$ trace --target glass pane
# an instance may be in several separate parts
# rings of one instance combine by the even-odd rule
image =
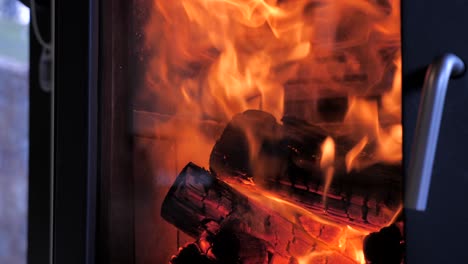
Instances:
[[[401,161],[402,157],[400,3],[396,0],[298,0],[196,0],[150,1],[136,1],[133,14],[135,37],[131,46],[135,49],[133,76],[134,168],[134,203],[135,263],[365,263],[366,259],[374,263],[400,263],[403,255],[402,186]]]
[[[29,34],[28,30],[29,20],[29,9],[16,0],[0,0],[0,125],[1,129],[0,134],[0,263],[26,264],[27,228],[27,198],[28,134],[28,113],[29,109],[28,78],[29,62],[28,58],[29,46]]]

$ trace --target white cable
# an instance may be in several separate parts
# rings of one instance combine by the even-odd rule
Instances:
[[[44,49],[51,50],[51,44],[45,41],[42,36],[39,30],[39,29],[36,17],[36,13],[35,0],[30,0],[31,8],[30,12],[31,14],[31,21],[34,33],[34,34],[36,38],[40,44]]]

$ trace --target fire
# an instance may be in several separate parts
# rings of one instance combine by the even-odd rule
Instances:
[[[333,167],[333,163],[335,158],[335,145],[333,140],[331,137],[327,137],[324,141],[321,148],[322,152],[322,157],[320,163],[321,169],[325,169],[329,167]]]
[[[326,200],[329,188],[333,179],[334,168],[335,150],[335,145],[333,140],[331,137],[327,137],[323,143],[322,146],[322,157],[320,162],[320,166],[323,171],[324,171],[325,177],[325,183],[323,197],[323,203],[326,209]]]
[[[399,1],[395,0],[377,4],[372,1],[323,0],[319,1],[301,0],[294,1],[266,0],[167,0],[155,1],[146,29],[146,44],[145,49],[149,56],[146,78],[150,94],[142,93],[141,100],[145,102],[153,98],[159,112],[180,116],[187,116],[195,120],[212,120],[218,122],[228,122],[233,115],[249,109],[259,109],[270,113],[280,120],[284,113],[285,91],[284,84],[291,80],[306,79],[312,82],[306,89],[305,98],[311,95],[320,97],[326,91],[315,87],[326,86],[328,90],[344,92],[349,96],[349,108],[344,124],[363,123],[367,133],[352,132],[362,140],[367,136],[370,143],[376,141],[379,146],[375,148],[376,155],[370,163],[382,161],[394,162],[401,158],[399,148],[398,127],[380,127],[380,114],[399,117],[401,86],[401,76],[394,76],[393,88],[382,97],[381,105],[375,100],[369,100],[364,97],[375,93],[388,70],[386,60],[380,58],[381,49],[399,45],[400,34],[399,19]],[[195,130],[209,143],[215,142],[195,125],[187,124],[190,130]],[[401,60],[395,62],[395,75],[400,74]],[[356,156],[353,160],[354,167],[363,162]],[[176,135],[181,128],[170,124]]]
[[[369,228],[365,229],[361,228],[355,228],[345,224],[338,223],[326,218],[318,212],[307,210],[299,206],[280,197],[274,193],[259,189],[254,185],[242,183],[228,178],[224,180],[230,185],[253,201],[259,203],[272,210],[278,213],[287,220],[300,226],[312,237],[316,236],[315,230],[309,226],[320,225],[320,233],[330,233],[326,240],[322,238],[317,238],[317,244],[324,246],[327,250],[314,251],[308,254],[300,256],[296,256],[299,264],[332,263],[342,264],[343,262],[334,261],[335,257],[341,261],[345,260],[345,263],[358,263],[362,264],[366,263],[363,252],[363,238],[370,233],[377,230]],[[327,142],[332,142],[331,139]]]
[[[399,163],[402,158],[402,136],[401,113],[401,59],[395,62],[396,69],[392,88],[387,92],[382,95],[382,105],[379,110],[377,99],[369,99],[351,98],[351,103],[344,121],[344,123],[352,127],[354,137],[362,137],[360,141],[346,154],[346,167],[348,172],[354,168],[360,169],[378,162],[391,163]],[[365,148],[369,141],[373,143],[372,157],[367,159],[359,159],[359,155]],[[382,117],[389,119],[390,125],[386,125],[381,121]]]
[[[294,76],[295,68],[291,64],[306,57],[310,53],[311,44],[304,35],[303,29],[304,25],[301,14],[306,1],[298,1],[298,3],[278,6],[271,1],[257,0],[180,0],[176,1],[156,1],[152,25],[166,25],[156,35],[152,26],[148,28],[149,34],[155,35],[159,51],[151,63],[148,77],[151,83],[156,75],[158,83],[154,83],[157,92],[167,95],[169,99],[179,98],[179,90],[185,100],[177,112],[189,111],[199,117],[205,115],[216,120],[227,120],[235,114],[250,109],[262,109],[281,119],[283,110],[283,95],[282,82]],[[193,108],[187,108],[186,103],[196,101],[199,105]]]
[[[346,253],[350,259],[345,263],[352,263],[365,264],[366,262],[363,251],[361,238],[368,234],[368,232],[357,230],[349,226],[345,226],[342,230],[339,235],[340,237],[338,246],[340,251]],[[341,263],[333,260],[333,258],[330,259],[334,252],[332,251],[321,251],[319,252],[313,252],[309,254],[298,259],[298,263],[301,264],[329,263]]]
[[[391,126],[382,132],[383,132],[379,140],[380,144],[380,147],[378,151],[377,156],[388,162],[400,162],[402,158],[402,133],[401,116],[401,102],[402,76],[401,66],[402,68],[401,56],[395,61],[396,69],[392,89],[382,96],[382,108],[384,113],[385,113],[395,120],[397,124]]]
[[[360,153],[361,153],[365,146],[366,146],[368,142],[368,138],[366,135],[361,141],[346,154],[345,160],[346,164],[346,168],[347,172],[350,172],[354,167],[354,161],[358,155]]]
[[[284,116],[286,103],[293,99],[296,104],[314,102],[322,98],[347,98],[347,112],[339,126],[347,129],[332,132],[323,142],[318,156],[325,183],[323,191],[323,204],[326,210],[327,196],[339,163],[344,160],[346,171],[359,170],[376,163],[399,164],[402,158],[400,18],[400,4],[398,0],[378,1],[356,0],[152,0],[153,6],[145,28],[144,60],[146,67],[145,92],[137,93],[136,100],[143,105],[150,104],[155,111],[169,117],[158,129],[174,137],[181,148],[177,152],[177,164],[187,164],[190,160],[208,168],[209,155],[216,139],[216,133],[205,128],[206,123],[222,126],[237,114],[250,109],[262,110],[271,114],[279,121]],[[270,205],[294,222],[300,214],[338,228],[337,237],[328,246],[330,250],[305,255],[298,259],[300,264],[316,263],[334,252],[346,255],[353,263],[365,263],[362,248],[362,238],[372,230],[358,230],[344,223],[333,223],[263,190],[256,189],[260,194],[247,193],[249,197]],[[252,162],[263,159],[259,155],[260,144],[253,131],[245,131],[250,147],[249,157]],[[340,153],[338,139],[334,135],[344,133],[353,143],[346,153]],[[272,164],[270,168],[255,168],[259,170],[277,170],[275,161],[263,164]],[[245,192],[248,185],[233,185],[237,190]],[[303,85],[294,90],[286,85],[291,82]],[[301,109],[291,114],[303,114]],[[318,113],[307,114],[314,117]]]

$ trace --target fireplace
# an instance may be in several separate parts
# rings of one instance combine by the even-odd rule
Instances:
[[[62,260],[76,250],[77,258],[92,263],[210,263],[308,264],[313,263],[411,263],[411,257],[424,255],[417,247],[416,238],[413,205],[403,204],[414,196],[404,189],[413,186],[404,175],[408,166],[418,172],[417,162],[409,161],[417,101],[408,87],[422,85],[425,72],[432,59],[452,50],[439,50],[424,60],[415,59],[413,43],[419,43],[409,11],[420,14],[416,7],[396,0],[184,0],[164,1],[142,0],[122,1],[104,0],[87,6],[85,13],[89,15],[88,56],[82,63],[87,65],[88,92],[74,97],[64,90],[57,89],[57,121],[53,187],[55,191],[51,229],[53,249],[49,257]],[[64,63],[71,60],[65,36],[70,32],[58,25],[57,61]],[[77,121],[88,124],[73,146],[79,150],[69,155],[57,154],[71,152],[67,136],[73,132]],[[57,16],[65,21],[72,9],[59,3]],[[56,85],[66,84],[66,69],[58,69]],[[71,165],[79,170],[71,183],[65,179]],[[76,239],[72,241],[66,227],[77,222]],[[420,153],[429,153],[426,140]],[[420,118],[418,127],[425,127],[424,118]],[[435,73],[438,68],[434,63],[429,70]],[[427,76],[425,87],[430,86]],[[435,232],[442,237],[448,234]]]

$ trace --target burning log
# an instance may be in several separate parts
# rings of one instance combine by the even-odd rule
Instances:
[[[278,124],[273,116],[267,113],[260,111],[249,110],[241,114],[236,115],[228,125],[214,147],[210,159],[210,169],[219,176],[239,177],[245,179],[253,179],[255,183],[263,188],[277,193],[286,199],[290,199],[301,204],[306,208],[325,208],[335,215],[350,220],[382,226],[388,222],[398,208],[401,198],[401,166],[378,163],[360,170],[347,171],[344,157],[357,143],[346,137],[336,137],[336,148],[337,156],[342,158],[335,161],[335,171],[332,184],[327,192],[326,204],[323,204],[324,187],[325,183],[323,173],[320,167],[320,146],[329,133],[318,127],[290,117],[283,118],[283,125]]]
[[[196,243],[192,243],[185,246],[186,247],[180,249],[178,255],[173,257],[170,262],[172,264],[186,264],[190,263],[195,264],[214,264],[216,263],[205,255],[207,254],[203,254],[200,249],[197,245]]]
[[[331,263],[355,263],[352,259],[321,240],[311,236],[311,231],[306,231],[303,224],[307,222],[300,219],[288,218],[259,202],[248,197],[228,184],[218,179],[202,168],[190,163],[182,171],[169,191],[162,205],[161,215],[164,219],[192,237],[199,238],[200,252],[213,260],[222,261],[213,263],[228,263],[225,259],[227,255],[234,255],[236,260],[244,258],[243,263],[296,263],[300,258],[317,252]],[[321,233],[325,230],[334,230],[332,226],[309,219],[304,219],[311,221],[307,225]],[[238,245],[255,245],[255,253],[246,249],[236,250],[235,246],[225,248],[225,244]],[[180,259],[184,257],[180,255],[174,259]],[[174,264],[183,263],[174,260]],[[264,247],[263,251],[256,249]],[[189,251],[193,253],[193,247]]]
[[[237,232],[228,228],[224,228],[216,233],[204,232],[204,235],[195,242],[191,243],[180,249],[178,254],[171,259],[171,264],[236,264],[240,263],[265,264],[269,264],[271,260],[271,256],[266,249],[266,246],[264,242],[247,234]]]

